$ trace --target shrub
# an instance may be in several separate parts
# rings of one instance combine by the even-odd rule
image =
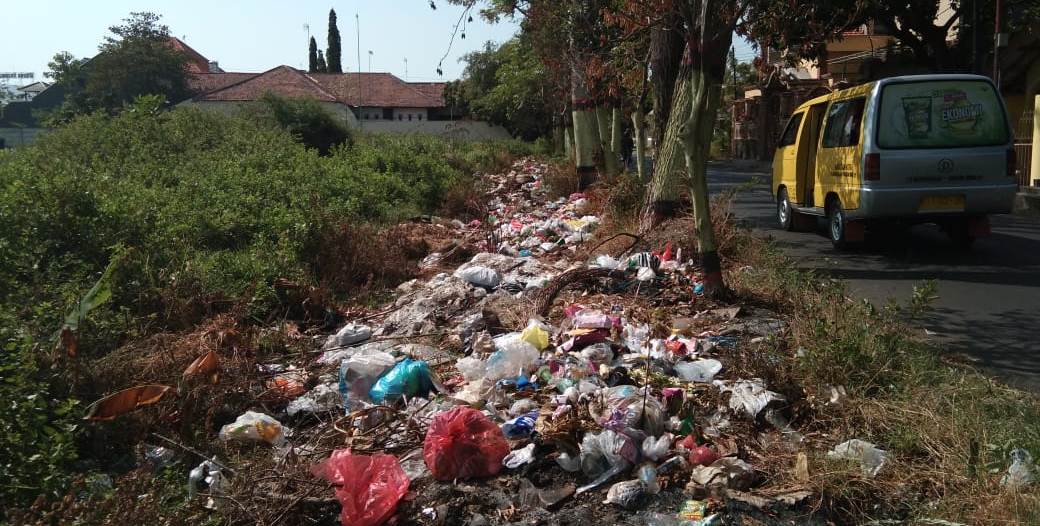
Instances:
[[[269,92],[260,98],[261,109],[258,115],[271,119],[279,126],[286,130],[308,147],[317,149],[322,155],[326,155],[336,146],[350,141],[350,133],[345,124],[337,119],[315,99],[293,99],[281,97]]]

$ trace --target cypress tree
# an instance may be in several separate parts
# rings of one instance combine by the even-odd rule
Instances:
[[[324,54],[321,50],[317,50],[317,58],[315,71],[320,73],[324,73],[328,72],[327,66]]]
[[[308,65],[308,71],[312,73],[317,71],[317,45],[314,37],[311,37],[309,42]]]
[[[328,49],[326,55],[328,73],[342,73],[341,50],[341,40],[337,25],[337,17],[334,9],[330,9],[328,25],[328,35],[327,39]]]

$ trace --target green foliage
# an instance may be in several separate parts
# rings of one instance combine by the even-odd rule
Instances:
[[[522,34],[497,47],[489,41],[483,50],[470,53],[463,58],[468,63],[461,80],[450,82],[445,91],[445,101],[459,114],[465,114],[503,126],[515,136],[529,141],[549,134],[553,121],[551,87],[545,66],[535,54],[529,38]]]
[[[348,128],[317,101],[312,99],[288,99],[268,92],[259,100],[263,108],[262,113],[273,120],[276,124],[286,130],[308,147],[315,148],[323,155],[327,155],[333,147],[348,142],[351,136]]]
[[[4,474],[4,480],[0,487],[0,502],[5,508],[16,503],[27,502],[42,494],[57,495],[67,482],[67,470],[77,457],[72,434],[76,431],[75,410],[78,404],[76,400],[68,398],[51,387],[57,380],[49,368],[40,363],[40,350],[24,335],[3,327],[9,321],[0,316],[0,398],[3,408],[3,417],[0,421],[0,465]]]
[[[187,305],[227,305],[228,299],[253,298],[251,311],[262,317],[274,311],[278,300],[271,284],[280,277],[307,284],[321,281],[312,274],[313,246],[334,223],[358,220],[389,222],[436,211],[447,189],[474,171],[503,168],[513,156],[533,153],[537,147],[519,142],[463,143],[422,136],[366,136],[334,148],[323,158],[265,119],[223,115],[192,108],[179,108],[170,112],[128,111],[113,118],[98,114],[80,117],[25,148],[0,156],[0,251],[0,312],[29,329],[39,341],[48,338],[110,264],[118,246],[127,249],[124,261],[113,274],[112,299],[80,324],[80,354],[88,356],[109,352],[127,338],[155,328],[178,328],[198,321]]]
[[[49,116],[51,123],[63,122],[75,115],[97,111],[115,113],[141,95],[160,95],[167,104],[179,102],[191,96],[186,70],[187,56],[169,44],[171,37],[167,27],[159,23],[159,16],[151,13],[132,13],[123,23],[109,28],[112,34],[99,47],[98,54],[89,61],[75,58],[64,52],[56,55],[50,64],[49,76],[65,89],[66,99],[62,107]]]
[[[342,73],[341,40],[340,33],[337,26],[337,17],[334,9],[330,9],[328,20],[328,32],[327,41],[328,49],[326,54],[327,70],[330,73]]]

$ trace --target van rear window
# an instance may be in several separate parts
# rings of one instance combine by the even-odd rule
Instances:
[[[878,122],[877,141],[880,148],[932,148],[986,146],[1000,145],[1008,142],[1008,131],[1005,114],[998,95],[989,82],[966,80],[943,80],[887,84],[883,87]]]

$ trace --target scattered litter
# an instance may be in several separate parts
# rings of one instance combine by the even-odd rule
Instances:
[[[1011,463],[1007,471],[1001,479],[1001,484],[1005,486],[1017,489],[1033,485],[1036,482],[1037,474],[1032,455],[1025,449],[1017,448],[1010,452]]]
[[[604,503],[617,505],[623,508],[630,509],[636,507],[647,493],[647,486],[645,482],[641,480],[631,480],[617,483],[611,486],[607,493]]]
[[[369,339],[372,335],[372,328],[365,325],[350,323],[343,327],[336,333],[328,338],[324,347],[327,350],[337,347],[343,347],[355,344]]]
[[[716,486],[741,490],[749,488],[755,480],[755,474],[753,468],[743,460],[731,457],[726,457],[717,460],[709,466],[697,466],[692,469],[691,480],[702,486]]]
[[[575,490],[574,484],[566,484],[558,488],[554,488],[539,489],[529,480],[525,478],[520,480],[519,499],[521,507],[526,508],[549,508],[554,506],[568,497],[574,494]]]
[[[223,474],[220,469],[214,461],[206,460],[191,470],[189,474],[187,487],[189,500],[194,499],[199,489],[199,483],[204,482],[208,488],[207,492],[211,495],[207,500],[204,506],[208,509],[217,509],[217,501],[212,497],[222,495],[225,491]]]
[[[888,457],[885,451],[877,448],[874,444],[858,439],[852,439],[835,446],[832,450],[827,453],[828,458],[850,460],[859,462],[863,473],[872,477],[876,476],[885,465]]]
[[[275,446],[280,446],[286,443],[287,430],[282,424],[272,417],[263,413],[247,411],[230,424],[224,425],[219,432],[220,439],[227,441],[264,441]]]
[[[314,413],[332,411],[342,407],[342,397],[338,389],[338,384],[334,382],[329,383],[318,384],[315,388],[303,395],[291,401],[286,408],[286,412],[289,416],[293,416],[301,412]]]
[[[517,468],[523,465],[528,464],[534,461],[534,456],[535,444],[531,443],[523,448],[512,451],[503,459],[503,464],[506,468],[513,469]]]
[[[462,267],[454,273],[455,276],[475,286],[492,289],[499,286],[502,280],[498,272],[490,268],[474,265],[476,266]]]
[[[752,380],[739,380],[730,385],[720,381],[715,382],[722,392],[731,392],[729,406],[733,409],[742,411],[752,418],[756,418],[767,406],[777,402],[782,402],[786,400],[781,394],[767,390],[760,379]]]

